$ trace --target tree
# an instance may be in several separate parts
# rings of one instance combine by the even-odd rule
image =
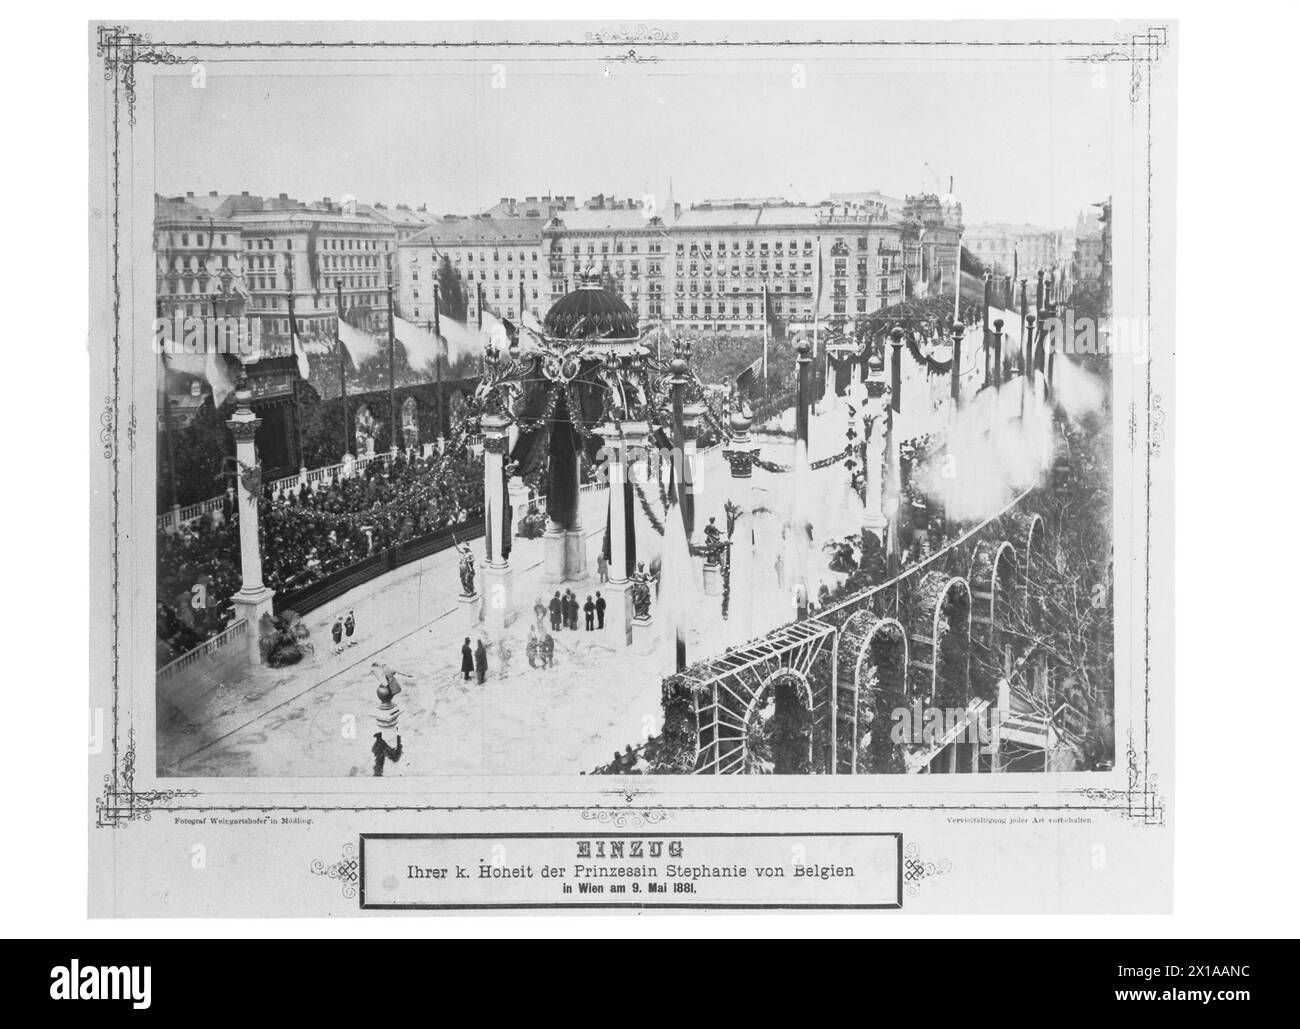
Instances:
[[[1008,607],[1002,636],[1019,658],[1008,679],[1020,707],[1052,723],[1078,749],[1085,768],[1103,767],[1114,760],[1114,646],[1111,511],[1110,417],[1104,410],[1066,433],[1067,454],[1054,473],[1060,477],[1039,510],[1047,526],[1047,549],[1031,567],[1028,604],[1019,604],[1019,595]],[[989,668],[995,680],[1006,670]],[[1032,674],[1034,669],[1046,669],[1046,676]]]

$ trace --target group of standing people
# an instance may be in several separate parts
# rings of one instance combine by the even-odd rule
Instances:
[[[548,609],[552,631],[559,631],[563,629],[578,630],[579,613],[583,613],[585,631],[603,630],[607,604],[600,591],[596,591],[594,596],[588,595],[584,604],[580,604],[577,596],[572,589],[566,589],[562,595],[559,591],[555,592],[548,605]]]
[[[487,651],[484,640],[480,637],[475,646],[471,646],[471,637],[465,637],[461,650],[461,669],[464,681],[469,681],[471,675],[475,675],[479,684],[485,683],[487,671]]]

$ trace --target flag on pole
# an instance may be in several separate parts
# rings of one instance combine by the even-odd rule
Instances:
[[[340,342],[347,350],[354,364],[359,367],[363,362],[377,356],[379,352],[379,342],[375,337],[366,332],[351,325],[340,315],[338,319],[338,337]]]
[[[305,381],[310,377],[310,366],[300,333],[293,306],[292,292],[289,298],[289,318],[291,339],[293,352],[297,362],[297,368],[300,378]]]

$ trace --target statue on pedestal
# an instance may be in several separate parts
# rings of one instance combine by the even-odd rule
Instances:
[[[704,529],[706,560],[707,565],[712,566],[718,565],[720,559],[722,532],[716,525],[715,517],[710,517],[708,523]]]
[[[630,594],[635,618],[650,619],[651,588],[650,590],[651,576],[646,572],[644,562],[639,562],[632,578]]]
[[[476,595],[475,590],[476,564],[472,552],[467,544],[456,542],[455,547],[460,555],[459,572],[462,588],[461,595],[465,597],[472,597]]]

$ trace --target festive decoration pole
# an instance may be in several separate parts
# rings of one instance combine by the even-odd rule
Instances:
[[[891,396],[887,414],[887,432],[886,453],[889,466],[885,515],[889,518],[888,561],[888,571],[891,576],[897,575],[901,564],[901,553],[899,535],[902,490],[900,449],[901,441],[902,357],[904,329],[897,325],[891,332]]]
[[[235,393],[236,410],[226,424],[235,440],[237,468],[237,496],[240,546],[241,588],[231,599],[239,616],[247,620],[246,639],[251,663],[260,663],[260,623],[263,615],[272,613],[274,592],[263,584],[258,525],[258,503],[261,491],[261,469],[258,461],[255,438],[261,420],[255,416],[251,408],[251,394],[246,373],[242,368]]]
[[[506,500],[504,463],[510,420],[501,414],[486,413],[480,418],[484,441],[485,530],[486,563],[483,574],[483,620],[488,631],[499,631],[511,624],[515,617],[512,593],[512,575],[508,556],[503,553],[504,534],[511,529],[506,519]]]
[[[350,416],[348,400],[346,374],[346,358],[341,340],[341,323],[343,316],[342,278],[335,279],[336,295],[336,330],[335,339],[339,362],[341,403],[342,409],[343,443],[342,454],[345,459],[352,452],[352,442],[350,436]]]
[[[393,285],[390,274],[387,286],[387,317],[389,344],[389,385],[388,389],[390,405],[390,451],[395,455],[397,448],[398,418],[397,405],[395,395],[395,345]]]
[[[443,432],[442,357],[443,342],[440,329],[440,301],[439,286],[436,282],[433,287],[434,295],[434,331],[436,340],[435,365],[435,428],[434,441],[437,442],[439,454],[442,450]]]
[[[306,483],[306,460],[303,444],[301,386],[302,378],[300,374],[295,374],[293,378],[292,399],[294,411],[295,438],[298,462],[300,469],[300,481]],[[288,285],[288,308],[291,348],[296,358],[298,342],[296,337],[297,329],[294,302],[295,285],[294,270],[294,256],[292,252],[285,254]]]
[[[628,576],[630,562],[627,532],[627,488],[630,457],[623,432],[618,423],[612,421],[601,427],[601,434],[604,442],[609,489],[609,548],[608,581],[605,587],[609,627],[621,634],[622,645],[632,645],[632,623],[633,611],[629,595],[630,583]]]
[[[730,499],[735,515],[734,524],[730,528],[730,545],[726,559],[729,564],[728,638],[734,644],[746,642],[753,636],[753,612],[755,596],[753,525],[752,468],[761,453],[749,433],[752,421],[742,398],[730,418],[731,448],[723,451],[730,473]]]

